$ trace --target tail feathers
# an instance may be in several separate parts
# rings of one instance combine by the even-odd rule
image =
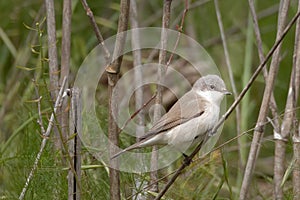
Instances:
[[[111,160],[128,151],[142,147],[144,146],[141,146],[144,141],[139,141],[141,142],[138,142],[122,150],[111,157]]]

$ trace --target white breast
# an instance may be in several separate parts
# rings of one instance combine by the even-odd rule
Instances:
[[[185,152],[193,143],[196,137],[200,142],[201,142],[206,134],[208,133],[208,131],[212,129],[217,122],[219,117],[219,105],[218,107],[215,103],[207,105],[207,106],[203,114],[200,116],[189,121],[185,123],[180,126],[174,128],[168,132],[166,133],[167,137],[167,143],[182,152]]]

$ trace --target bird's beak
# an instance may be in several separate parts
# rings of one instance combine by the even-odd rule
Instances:
[[[226,90],[221,91],[223,92],[223,94],[227,95],[231,95],[233,94],[229,91],[225,89]]]

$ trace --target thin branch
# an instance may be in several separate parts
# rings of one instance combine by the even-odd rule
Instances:
[[[230,60],[227,44],[225,35],[224,30],[222,19],[222,18],[219,7],[218,0],[214,0],[216,14],[221,36],[223,46],[225,57],[226,64],[229,75],[230,80],[233,92],[235,98],[235,100],[237,96],[237,92],[235,83],[232,70],[232,66]],[[237,116],[241,115],[240,114],[238,110],[239,110],[237,105],[236,109],[237,113]],[[238,124],[240,124],[239,120],[238,119]],[[239,127],[238,125],[237,130],[239,130]],[[239,132],[241,131],[237,131]]]
[[[42,97],[41,95],[38,99],[38,111],[39,119],[37,121],[40,126],[42,135],[46,134],[45,133],[45,129],[42,122],[42,118],[41,107],[41,101]]]
[[[294,108],[296,108],[297,104],[298,97],[300,84],[300,30],[299,32],[300,26],[300,21],[298,18],[297,22],[295,36],[295,41],[293,70],[294,74],[293,73],[293,78],[295,78],[290,80],[290,89],[291,93],[293,93],[290,98],[293,100],[289,100],[293,102],[291,104],[293,114],[292,114],[294,129],[294,133],[292,138],[293,140],[293,144],[295,163],[293,171],[293,191],[294,199],[300,199],[300,129],[298,125],[298,120],[296,120],[296,112]],[[298,2],[298,11],[300,11],[300,0]],[[288,111],[288,109],[285,110]]]
[[[173,48],[173,50],[169,58],[169,59],[166,64],[167,68],[169,66],[173,58],[174,54],[173,51],[174,53],[179,43],[180,38],[181,34],[183,31],[183,27],[185,20],[186,15],[189,9],[189,5],[188,0],[185,0],[185,8],[182,15],[181,20],[180,26],[177,27],[178,35],[177,33],[177,38],[175,44]]]
[[[112,61],[106,68],[106,70],[108,77],[108,84],[109,102],[108,133],[108,137],[110,141],[109,149],[110,157],[118,152],[117,145],[118,147],[119,141],[118,126],[115,120],[117,120],[113,116],[113,106],[117,106],[112,104],[112,96],[113,90],[118,80],[118,78],[122,61],[124,48],[126,37],[126,31],[128,27],[129,17],[130,0],[120,0],[120,14],[118,24],[118,35],[117,35],[113,54]],[[110,185],[110,199],[117,200],[121,200],[120,193],[120,186],[119,171],[117,170],[119,165],[118,159],[110,160],[110,166],[113,166],[109,169]]]
[[[136,137],[136,142],[140,141],[141,136],[143,136],[145,132],[144,124],[145,120],[143,109],[145,105],[143,106],[144,97],[142,84],[143,80],[142,71],[140,67],[142,64],[142,59],[140,41],[140,34],[138,28],[139,28],[138,15],[138,8],[136,0],[130,0],[130,19],[132,31],[131,38],[131,44],[133,49],[136,49],[132,52],[133,54],[134,76],[134,82],[136,90],[135,91],[135,108],[136,112],[128,119],[124,125],[125,126],[126,126],[128,122],[136,116],[137,117],[137,121],[135,133]],[[142,181],[141,181],[139,176],[134,176],[135,187],[133,187],[132,192],[132,193],[136,193],[137,189],[135,188],[141,188],[142,186],[146,184]],[[142,194],[138,194],[140,199],[141,197],[142,199]]]
[[[295,200],[300,199],[300,123],[298,122],[296,122],[294,128],[293,142],[293,146],[294,156],[295,162],[293,170],[293,195]],[[299,123],[299,127],[298,125]]]
[[[260,31],[258,23],[258,18],[256,14],[254,3],[254,0],[249,0],[249,5],[253,21],[255,37],[256,39],[259,56],[259,58],[261,63],[264,59],[263,47],[262,42]],[[277,103],[276,103],[273,91],[272,92],[270,101],[270,105],[269,106],[273,116],[274,120],[274,125],[275,131],[279,133],[280,129],[279,127],[280,127],[279,119],[277,111]],[[266,82],[268,75],[267,67],[264,67],[263,70],[263,75]]]
[[[159,54],[159,68],[157,72],[158,78],[158,82],[156,86],[157,95],[155,100],[155,104],[157,105],[161,105],[162,103],[162,94],[163,88],[162,83],[163,83],[167,68],[166,66],[167,60],[167,52],[166,50],[168,38],[167,30],[165,29],[169,28],[171,12],[170,13],[172,0],[164,0],[163,7],[162,27],[161,36],[160,40],[161,46]],[[157,146],[153,146],[152,150],[151,159],[151,163],[150,182],[151,186],[150,191],[154,192],[158,192],[158,184],[153,184],[158,178],[158,174],[157,170],[158,166],[158,155]],[[160,119],[161,115],[161,111],[160,107],[155,107],[154,112],[154,123]]]
[[[136,29],[139,28],[138,17],[138,11],[137,4],[136,0],[131,0],[130,3],[131,7],[130,5],[131,12],[130,19],[132,31],[131,39],[133,49],[137,49],[133,52],[133,63],[135,68],[134,73],[134,77],[135,85],[137,86],[141,86],[142,82],[142,72],[140,68],[139,67],[142,63],[142,59],[140,45],[140,37],[139,30]],[[136,116],[137,116],[137,127],[136,131],[137,141],[139,140],[140,136],[144,135],[144,113],[140,111],[144,108],[143,103],[144,99],[143,98],[143,89],[144,88],[140,87],[135,90],[135,107],[136,111],[131,117],[131,119]],[[125,123],[126,126],[129,121]],[[152,98],[151,99],[147,102],[150,102]]]
[[[93,13],[88,4],[86,0],[81,0],[81,2],[86,12],[86,13],[90,20],[90,22],[92,26],[98,40],[99,44],[101,44],[102,47],[104,51],[104,57],[106,61],[107,65],[108,64],[110,59],[110,55],[109,51],[106,46],[104,42],[103,36],[102,35],[98,27],[94,17]]]
[[[223,123],[233,111],[235,108],[240,102],[244,96],[250,88],[253,83],[266,64],[272,56],[275,51],[282,42],[285,37],[300,15],[300,11],[298,11],[286,27],[282,32],[282,34],[279,38],[274,44],[267,54],[264,60],[260,64],[255,71],[245,87],[243,89],[237,98],[230,107],[225,114],[221,117],[219,121],[212,131],[212,134],[216,133],[217,130]]]
[[[220,119],[213,129],[211,133],[211,135],[215,134],[219,128],[229,116],[240,102],[251,86],[263,68],[269,60],[273,54],[274,52],[281,43],[293,25],[299,17],[300,16],[300,12],[297,12],[285,29],[280,37],[275,43],[270,50],[263,61],[257,68],[250,79],[247,84],[237,98],[226,112]],[[160,198],[156,198],[157,200],[161,198],[167,191],[171,185],[172,185],[181,172],[186,166],[186,164],[183,164],[180,168],[174,175],[176,178],[172,178],[164,188],[159,194]],[[191,162],[193,158],[198,152],[201,148],[202,144],[199,144],[196,148],[191,155],[191,156],[187,157],[186,161],[187,163]]]
[[[120,129],[118,133],[121,133],[131,120],[137,116],[152,100],[156,97],[157,93],[154,93],[150,99],[140,107],[139,108],[135,108],[138,109],[129,117],[131,118],[128,118],[124,124]]]
[[[276,78],[279,66],[279,61],[281,45],[280,43],[277,48],[274,52],[272,59],[268,78],[264,92],[263,98],[258,118],[256,125],[256,129],[253,134],[254,136],[252,141],[247,163],[241,188],[240,195],[239,199],[246,199],[247,195],[250,185],[253,172],[257,158],[259,153],[261,140],[263,136],[264,130],[264,126],[262,125],[265,121],[268,113],[270,99],[274,86],[275,78]],[[278,23],[277,27],[276,42],[280,38],[284,29],[289,5],[289,0],[282,0],[278,16]]]
[[[281,128],[281,134],[283,138],[284,139],[288,139],[292,125],[294,121],[293,119],[295,115],[295,112],[292,112],[296,106],[296,103],[298,99],[298,92],[299,86],[296,87],[296,82],[300,83],[299,82],[300,60],[300,35],[299,37],[300,20],[298,20],[297,23],[296,27],[295,40],[294,56],[294,61],[292,70],[290,78],[289,90],[287,99],[286,103],[285,112]],[[298,10],[300,11],[300,2],[299,0]]]
[[[63,94],[65,87],[67,78],[65,77],[62,84],[61,88],[59,92],[55,103],[53,112],[51,115],[48,125],[47,129],[44,135],[43,134],[43,139],[41,144],[40,149],[35,160],[33,167],[30,172],[25,184],[24,188],[23,188],[21,193],[19,197],[19,200],[25,199],[24,198],[30,182],[34,175],[34,173],[36,170],[38,166],[38,164],[42,154],[45,147],[53,126],[54,125],[55,115],[57,111],[57,110],[61,105],[63,98]]]
[[[121,0],[120,3],[120,13],[118,25],[118,34],[116,40],[115,46],[112,59],[112,63],[107,66],[106,68],[106,72],[110,74],[118,74],[120,70],[122,60],[123,56],[123,52],[126,38],[126,32],[128,25],[129,20],[129,16],[130,0]]]
[[[46,131],[45,130],[44,126],[42,122],[42,117],[41,106],[41,102],[42,96],[39,95],[38,86],[36,82],[34,81],[36,80],[33,80],[34,86],[35,84],[35,89],[36,95],[38,99],[38,114],[39,118],[38,118],[37,122],[40,126],[42,135],[44,135]]]
[[[217,19],[220,31],[222,41],[224,52],[226,64],[229,75],[229,77],[233,93],[234,97],[234,99],[236,99],[238,94],[237,93],[236,85],[235,82],[232,70],[232,66],[230,60],[228,49],[227,45],[226,38],[223,25],[221,13],[219,7],[218,0],[214,0],[215,7],[215,11],[217,16]],[[235,111],[236,109],[236,129],[237,133],[240,133],[241,125],[241,113],[239,105],[237,105]],[[239,143],[240,145],[240,142]]]
[[[82,135],[82,118],[81,113],[82,109],[81,100],[81,96],[79,88],[72,88],[71,92],[71,98],[70,121],[70,133],[69,138],[73,137],[73,139],[68,141],[68,145],[69,147],[68,152],[70,155],[72,159],[70,163],[71,167],[70,166],[71,170],[69,170],[68,175],[68,199],[73,200],[80,200],[81,198],[81,172],[81,141],[80,139]]]
[[[264,58],[262,46],[262,42],[259,28],[258,23],[257,16],[255,11],[254,2],[253,0],[249,0],[249,3],[250,9],[253,19],[254,28],[256,39],[259,55],[260,60],[261,62]],[[276,135],[280,134],[280,125],[277,110],[277,105],[275,100],[273,91],[272,90],[269,106],[270,109],[274,119],[274,126],[273,124],[274,132],[274,139]],[[274,181],[279,179],[281,178],[275,178],[276,177],[281,176],[283,173],[283,164],[280,168],[276,163],[280,165],[279,163],[281,162],[274,162],[274,176]],[[275,191],[279,191],[281,187],[281,185],[280,187],[281,181],[278,182],[274,184],[275,189],[273,190]],[[267,81],[268,73],[266,66],[263,70],[263,73],[265,81]],[[281,173],[276,172],[279,171],[277,170],[282,171]]]
[[[202,155],[198,158],[194,159],[193,163],[199,160],[201,160],[208,156],[212,153],[223,148],[230,143],[236,140],[246,134],[251,132],[255,130],[255,128],[252,128],[238,134],[232,138],[223,143]],[[168,177],[173,174],[179,170],[176,170],[166,175],[162,178],[161,177],[158,181],[162,180]],[[268,123],[273,123],[271,122],[275,120],[273,119],[275,118],[271,119],[267,122],[266,121],[264,125],[266,125]],[[142,191],[147,189],[150,186],[146,186],[146,187],[142,189]],[[132,198],[130,197],[137,195],[135,194],[134,194],[127,198],[128,199]],[[280,115],[279,117],[281,117]]]

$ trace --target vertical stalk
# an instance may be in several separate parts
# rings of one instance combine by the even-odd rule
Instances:
[[[167,55],[166,47],[167,43],[167,33],[166,28],[169,28],[170,18],[171,12],[170,14],[172,0],[164,0],[163,9],[162,27],[161,38],[160,43],[161,41],[161,49],[159,53],[159,68],[157,73],[158,77],[157,85],[156,89],[157,91],[157,95],[155,100],[155,104],[160,105],[162,104],[162,95],[163,87],[161,84],[163,83],[165,74],[166,73]],[[152,150],[151,163],[150,183],[151,187],[149,191],[158,192],[158,184],[157,180],[158,178],[158,174],[156,169],[158,168],[158,150],[157,146],[154,146]],[[154,123],[159,120],[162,114],[159,106],[156,106],[154,112]]]
[[[274,86],[275,78],[276,78],[279,66],[279,61],[281,45],[280,43],[278,47],[275,51],[272,57],[269,74],[264,92],[263,98],[259,114],[254,133],[253,139],[251,145],[250,152],[248,156],[248,159],[240,193],[240,199],[246,199],[250,185],[251,180],[255,165],[259,152],[260,148],[260,144],[263,136],[264,130],[264,126],[268,112],[269,105],[270,99]],[[281,38],[285,25],[289,4],[289,0],[282,0],[278,16],[278,23],[277,27],[276,42]]]
[[[130,0],[130,19],[132,31],[131,40],[132,48],[137,50],[133,50],[133,64],[135,68],[134,73],[134,81],[136,86],[141,86],[143,77],[142,76],[142,72],[140,68],[138,67],[140,67],[142,63],[142,59],[140,47],[140,35],[138,30],[135,29],[139,28],[138,16],[138,11],[137,4],[136,0]],[[143,134],[144,136],[144,113],[143,109],[137,114],[136,119],[137,119],[136,130],[136,141],[137,143]],[[138,111],[139,109],[143,107],[143,88],[139,87],[141,88],[136,88],[135,93],[135,110]],[[137,188],[145,187],[142,185],[145,185],[138,175],[134,180],[136,188],[133,188],[132,194],[137,193]],[[141,195],[143,194],[137,194],[137,199],[142,199],[145,197]]]
[[[47,21],[47,28],[48,46],[49,66],[50,85],[50,89],[52,100],[57,98],[58,93],[58,89],[59,89],[58,85],[59,77],[58,63],[56,39],[56,25],[55,16],[54,1],[52,0],[45,0],[46,9]]]
[[[113,116],[113,109],[112,100],[112,96],[113,90],[118,80],[121,64],[122,62],[124,46],[126,38],[126,31],[128,26],[129,16],[130,0],[120,0],[120,14],[118,24],[118,34],[115,45],[114,50],[112,63],[106,67],[106,71],[108,75],[108,86],[109,100],[108,137],[110,141],[109,149],[110,157],[118,152],[116,146],[118,146],[119,142],[118,126]],[[118,159],[111,159],[110,164],[111,168],[109,169],[110,185],[110,199],[115,200],[120,200],[120,186],[119,171],[117,170],[119,165]]]
[[[299,35],[300,21],[298,18],[296,26],[295,41],[293,60],[293,66],[292,71],[290,77],[289,90],[286,103],[285,111],[280,134],[277,135],[275,143],[275,147],[274,170],[274,198],[279,199],[283,199],[283,189],[282,184],[285,171],[285,155],[287,142],[291,134],[290,132],[292,128],[293,123],[295,120],[296,113],[295,112],[296,108],[296,104],[298,97],[298,92],[299,86],[296,85],[296,83],[299,83],[300,68],[299,63],[300,65],[300,44]],[[300,11],[300,1],[298,1],[298,11]],[[297,137],[297,133],[294,138],[295,140]],[[297,150],[294,152],[297,154]]]
[[[225,59],[228,73],[229,75],[231,85],[234,97],[234,99],[236,99],[238,95],[234,78],[232,70],[232,65],[231,65],[229,53],[226,40],[222,18],[219,6],[218,0],[214,0],[216,14],[221,36],[223,46]],[[241,112],[240,107],[238,104],[235,109],[236,116],[235,114],[236,120],[236,131],[238,135],[241,131]],[[242,137],[238,139],[239,150],[239,154],[240,166],[243,166],[244,163],[242,158],[242,151],[243,149],[242,144],[242,140],[241,142]],[[241,171],[240,169],[239,172]]]
[[[50,88],[51,98],[52,100],[56,99],[57,95],[58,95],[59,83],[59,76],[58,61],[56,39],[56,25],[55,16],[54,1],[52,0],[45,0],[46,9],[47,21],[47,30],[48,48],[49,68]],[[54,136],[55,140],[54,141],[55,147],[57,150],[60,149],[61,145],[57,126],[54,126]]]
[[[81,181],[81,141],[80,139],[82,132],[81,133],[82,127],[82,122],[81,111],[82,107],[81,102],[81,96],[80,92],[78,88],[73,88],[71,92],[71,98],[70,121],[70,137],[74,136],[74,139],[73,139],[68,142],[69,147],[68,151],[72,160],[70,164],[74,165],[72,167],[75,171],[69,170],[68,175],[68,199],[71,200],[80,200],[81,198],[81,189],[80,185]]]
[[[61,58],[61,72],[60,78],[61,76],[60,84],[62,81],[62,77],[67,77],[67,81],[66,85],[67,89],[69,87],[68,80],[70,65],[70,56],[71,48],[70,50],[71,42],[71,0],[64,0],[63,3],[63,11],[62,32],[62,37]],[[69,113],[67,108],[68,106],[68,100],[67,98],[63,100],[63,101],[61,109],[59,111],[58,116],[58,120],[60,124],[62,135],[63,142],[65,142],[69,134]]]
[[[61,57],[61,68],[60,75],[61,79],[60,82],[62,82],[62,77],[67,77],[67,81],[66,85],[67,89],[69,87],[68,80],[70,68],[71,46],[71,29],[72,7],[72,0],[64,0],[63,5],[63,10],[62,33]],[[69,131],[73,129],[69,125],[68,99],[67,98],[63,100],[61,109],[59,110],[58,121],[60,122],[62,135],[63,144],[67,139],[69,137],[75,133],[75,131]],[[80,193],[77,187],[76,180],[73,176],[77,176],[72,172],[72,167],[70,167],[68,178],[69,194],[69,199],[76,199],[80,198]],[[65,153],[70,153],[72,161],[69,163],[73,165],[73,169],[77,170],[76,169],[76,164],[78,164],[77,160],[76,149],[76,145],[80,144],[76,141],[79,141],[79,137],[78,135],[69,143],[68,143],[70,151]],[[75,110],[78,108],[74,108],[75,103],[71,109]],[[71,125],[72,127],[74,123],[77,124],[77,121],[76,121]],[[78,98],[75,96],[72,98]],[[73,115],[73,119],[75,118]],[[76,117],[77,119],[77,114]],[[78,178],[78,173],[77,175]]]
[[[293,144],[294,156],[295,162],[293,170],[293,199],[296,200],[300,199],[300,124],[299,122],[299,127],[297,123],[296,123],[295,122],[295,127],[293,138]]]
[[[296,120],[296,109],[299,92],[300,82],[300,30],[299,32],[300,26],[300,20],[298,19],[297,21],[295,37],[295,41],[294,58],[293,68],[295,68],[294,80],[292,80],[292,92],[294,89],[294,93],[293,93],[291,98],[293,99],[292,103],[293,109],[292,107],[294,125],[293,144],[294,155],[295,163],[293,170],[293,189],[294,199],[300,199],[300,124],[298,120]],[[300,0],[298,0],[298,11],[300,11]]]

